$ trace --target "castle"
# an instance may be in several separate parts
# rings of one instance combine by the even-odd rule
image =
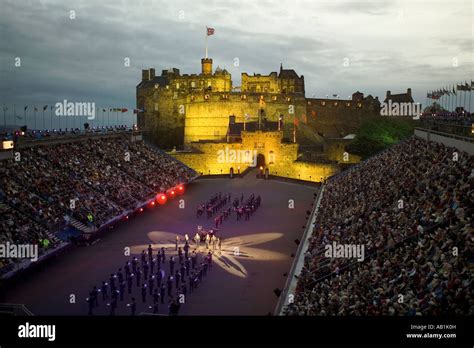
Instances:
[[[142,70],[142,80],[137,86],[137,108],[142,111],[138,115],[138,127],[145,131],[147,138],[162,148],[185,150],[171,152],[174,156],[203,174],[219,174],[248,167],[244,164],[236,163],[222,165],[216,161],[216,153],[230,146],[236,149],[258,151],[259,155],[268,160],[260,160],[274,174],[298,178],[314,181],[318,181],[331,175],[338,171],[337,163],[343,162],[345,136],[355,132],[361,121],[370,115],[377,115],[381,106],[377,98],[366,97],[360,92],[353,93],[352,99],[306,98],[304,78],[291,69],[284,69],[281,64],[279,73],[273,72],[267,75],[241,73],[241,87],[233,87],[230,72],[218,67],[213,71],[213,59],[204,57],[201,61],[201,74],[181,74],[178,68],[163,70],[160,76],[156,76],[155,69]],[[323,160],[316,164],[303,162],[299,145],[318,146],[322,149]],[[357,163],[358,157],[352,155],[350,159],[344,158],[344,162]],[[272,163],[267,159],[273,156],[279,159]]]

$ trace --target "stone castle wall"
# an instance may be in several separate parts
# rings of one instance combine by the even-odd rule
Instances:
[[[265,164],[271,175],[276,175],[291,178],[312,181],[320,181],[339,172],[339,168],[336,163],[310,163],[297,161],[298,157],[298,144],[290,143],[281,143],[283,132],[242,132],[242,143],[191,143],[192,152],[170,152],[169,154],[204,175],[215,174],[229,174],[232,167],[236,174],[239,168],[241,173],[249,167],[257,164],[257,156],[264,155]],[[253,160],[251,164],[242,161],[250,159],[242,154],[247,151],[250,151]],[[238,156],[241,156],[240,161],[236,160]],[[234,150],[234,156],[231,155]],[[239,155],[235,155],[239,151]]]
[[[242,92],[240,93],[220,93],[198,94],[187,97],[186,109],[184,137],[185,144],[201,140],[221,140],[226,138],[229,122],[229,115],[236,115],[236,122],[244,122],[246,113],[251,117],[246,121],[257,121],[261,110],[263,110],[263,116],[269,121],[278,121],[280,114],[283,115],[284,127],[284,137],[291,137],[292,131],[292,126],[296,115],[302,115],[306,109],[304,97],[294,96],[288,96],[265,94],[250,94]],[[263,95],[264,106],[259,100]]]

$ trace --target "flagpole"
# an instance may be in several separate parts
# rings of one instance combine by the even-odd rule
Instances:
[[[206,29],[205,36],[206,34],[205,41],[205,57],[207,60],[208,56],[208,41],[207,26]]]
[[[3,108],[4,118],[4,123],[5,131],[7,134],[6,127],[6,108],[5,104]]]
[[[463,109],[465,110],[466,108],[466,93],[463,93],[464,95]],[[462,91],[465,92],[465,90]]]
[[[13,116],[13,125],[17,126],[16,125],[16,106],[14,103]]]
[[[472,82],[470,88],[469,93],[470,91],[469,96],[469,112],[471,112],[471,104],[472,88]]]
[[[455,98],[451,98],[450,105],[450,112],[452,112],[453,108],[452,109],[453,99]],[[451,93],[453,93],[452,91]],[[454,88],[453,89],[454,91]]]

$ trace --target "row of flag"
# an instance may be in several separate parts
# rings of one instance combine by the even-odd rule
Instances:
[[[128,109],[126,108],[112,108],[108,109],[102,108],[103,113],[104,112],[107,112],[107,110],[111,112],[119,112],[124,113],[128,111]],[[136,114],[143,112],[145,112],[145,109],[133,109],[133,113]],[[48,109],[48,105],[46,105],[42,107],[43,112],[44,111]],[[33,108],[34,112],[39,111],[39,108],[35,106]],[[6,106],[4,106],[3,109],[3,111],[7,111],[10,109]],[[24,111],[27,111],[29,107],[30,106],[24,106]],[[50,106],[50,109],[53,110],[54,106]],[[96,109],[99,110],[99,109],[100,108]]]
[[[442,88],[435,91],[429,92],[427,94],[427,98],[436,100],[441,98],[444,95],[449,95],[447,96],[456,95],[458,90],[459,91],[472,91],[474,88],[474,83],[472,80],[471,83],[465,82],[465,84],[459,84],[461,85],[456,84],[451,87]]]

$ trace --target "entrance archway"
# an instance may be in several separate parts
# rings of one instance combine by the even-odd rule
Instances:
[[[257,166],[258,168],[263,167],[265,167],[265,156],[262,154],[258,154],[257,157]]]

